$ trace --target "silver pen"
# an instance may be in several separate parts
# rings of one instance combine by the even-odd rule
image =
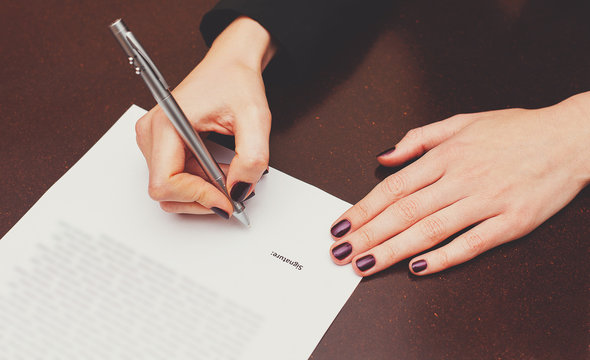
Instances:
[[[135,66],[135,73],[141,76],[157,102],[162,108],[169,119],[210,180],[232,203],[234,208],[233,216],[246,226],[250,226],[250,222],[242,203],[233,201],[227,192],[225,175],[207,149],[199,135],[198,135],[173,97],[163,77],[140,44],[120,18],[110,25],[110,29],[128,57],[129,63]]]

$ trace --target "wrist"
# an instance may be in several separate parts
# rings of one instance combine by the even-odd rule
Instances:
[[[590,139],[590,92],[585,92],[573,96],[556,105],[559,109],[560,117],[565,120],[570,122],[574,127],[569,127],[571,132],[569,139],[571,143],[577,145],[577,156],[580,160],[579,164],[580,176],[586,185],[590,184],[590,146],[588,146],[588,139]]]
[[[236,62],[258,71],[262,72],[276,53],[277,48],[270,34],[264,27],[254,20],[245,16],[241,16],[237,18],[216,38],[207,54],[206,58],[214,58],[214,61],[218,63]]]

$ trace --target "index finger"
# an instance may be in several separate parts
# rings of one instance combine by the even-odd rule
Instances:
[[[432,161],[431,156],[427,155],[394,174],[386,178],[373,189],[361,200],[342,215],[334,222],[331,228],[331,235],[335,238],[340,238],[349,233],[361,227],[387,208],[391,204],[435,182],[441,178],[443,174],[443,168],[438,161]]]

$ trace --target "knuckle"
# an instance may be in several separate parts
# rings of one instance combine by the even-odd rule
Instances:
[[[136,134],[138,137],[142,137],[146,135],[149,131],[149,122],[148,115],[145,115],[139,119],[136,123],[135,126],[135,130]]]
[[[461,122],[469,119],[470,114],[462,113],[458,113],[447,119],[450,121],[452,121],[457,122],[457,121]]]
[[[191,195],[191,200],[200,204],[204,205],[208,204],[209,194],[203,187],[196,187]]]
[[[514,216],[512,216],[511,225],[512,229],[519,233],[530,229],[535,227],[535,216],[527,209],[523,207],[514,211]]]
[[[359,202],[356,206],[356,210],[358,215],[363,222],[368,220],[369,219],[371,214],[370,209],[367,203],[363,202]]]
[[[383,191],[387,196],[397,198],[401,197],[403,195],[405,188],[405,180],[404,176],[398,173],[391,175],[385,179],[382,183],[382,187]]]
[[[358,240],[361,245],[362,248],[366,248],[367,249],[372,248],[372,247],[374,243],[374,236],[373,231],[365,227],[364,227],[358,230]]]
[[[159,204],[162,210],[166,212],[171,213],[175,212],[176,207],[171,203],[169,202],[160,202]]]
[[[479,233],[474,232],[470,232],[465,235],[464,246],[466,251],[471,254],[478,254],[484,251],[486,246],[485,240],[483,238]]]
[[[393,207],[397,214],[404,222],[408,223],[412,223],[416,221],[418,216],[419,211],[419,207],[416,201],[412,199],[402,199],[394,204]]]
[[[441,268],[442,269],[446,269],[450,267],[452,265],[451,264],[448,252],[446,250],[442,249],[439,250],[438,258],[439,264]]]
[[[157,106],[159,107],[154,108],[150,116],[150,113],[146,114],[146,118],[150,117],[149,118],[150,122],[155,122],[155,121],[159,122],[168,121],[164,111],[161,107]]]
[[[261,106],[263,107],[258,107],[257,112],[257,117],[262,120],[265,121],[271,121],[272,115],[269,108],[265,106]]]
[[[440,218],[433,216],[427,218],[420,222],[419,226],[420,230],[429,242],[437,242],[444,235],[445,231],[445,226],[443,222]]]
[[[434,149],[433,154],[435,154],[444,162],[449,162],[458,159],[464,159],[467,151],[468,153],[470,144],[462,139],[454,138],[446,144],[447,146],[442,147],[438,147]],[[470,172],[465,173],[463,178],[469,178],[469,176],[472,176]]]
[[[266,121],[271,119],[271,114],[270,109],[266,106],[259,104],[254,104],[250,106],[249,106],[248,110],[249,114],[250,112],[251,118],[258,119]]]
[[[245,157],[241,159],[245,167],[249,169],[253,169],[266,168],[268,164],[268,155],[263,153],[257,153]]]
[[[136,138],[136,142],[141,149],[145,144],[150,135],[151,129],[149,114],[146,114],[136,122],[135,127]]]
[[[407,132],[405,137],[410,140],[417,140],[423,137],[424,129],[423,127],[417,127],[419,128],[414,128],[410,130]]]
[[[399,253],[394,246],[385,246],[383,250],[384,256],[391,265],[399,260]]]
[[[236,118],[235,115],[232,111],[226,110],[222,110],[215,112],[211,113],[203,117],[204,123],[217,123],[222,127],[228,129],[233,129]]]
[[[169,193],[169,189],[167,185],[161,182],[150,181],[149,185],[148,186],[148,193],[151,198],[156,201],[163,201],[168,199]]]
[[[152,131],[156,131],[153,129],[158,129],[166,127],[171,127],[172,125],[166,114],[162,108],[158,106],[158,107],[153,110],[153,114],[151,116],[149,126],[150,126],[149,130]]]

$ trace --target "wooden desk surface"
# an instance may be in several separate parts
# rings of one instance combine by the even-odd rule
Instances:
[[[438,1],[402,1],[367,33],[359,35],[341,57],[311,81],[292,87],[269,83],[269,97],[275,121],[271,141],[271,165],[354,204],[389,172],[376,166],[375,154],[397,142],[408,129],[460,113],[511,107],[543,107],[590,88],[590,52],[589,1],[464,0]],[[465,264],[439,274],[421,278],[410,276],[406,260],[382,273],[363,280],[312,355],[313,359],[581,359],[589,357],[588,238],[590,234],[590,188],[586,188],[564,209],[527,237],[493,250]],[[197,28],[201,17],[215,2],[210,0],[154,1],[72,1],[34,0],[19,2],[3,2],[0,6],[0,76],[0,235],[4,235],[60,176],[64,174],[105,132],[132,102],[149,109],[154,102],[142,82],[133,74],[106,26],[122,16],[147,48],[171,84],[176,85],[207,52]]]

